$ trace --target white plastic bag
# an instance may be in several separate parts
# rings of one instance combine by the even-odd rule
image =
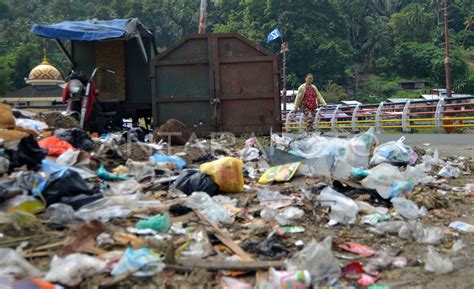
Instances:
[[[46,281],[53,282],[57,282],[69,286],[73,286],[82,279],[96,275],[105,272],[107,269],[107,265],[105,261],[85,254],[75,253],[62,258],[57,256],[54,256],[50,264],[50,269],[45,278]]]
[[[451,272],[454,270],[454,266],[451,260],[448,258],[442,256],[438,253],[436,251],[432,246],[429,246],[426,261],[425,267],[424,267],[426,271],[442,274]]]
[[[203,214],[207,216],[214,224],[219,222],[225,224],[232,224],[233,220],[227,209],[215,202],[207,193],[203,192],[194,192],[189,197],[187,203],[186,201],[186,206],[199,210]]]
[[[377,165],[381,163],[389,163],[398,166],[402,166],[415,163],[417,159],[417,155],[415,151],[409,146],[404,144],[405,137],[401,137],[399,140],[395,141],[388,142],[380,145],[375,149],[372,157],[370,161],[370,165]]]
[[[375,189],[380,196],[385,199],[390,199],[399,195],[404,192],[408,192],[412,191],[414,186],[412,181],[406,178],[404,174],[400,172],[398,168],[392,165],[386,163],[382,163],[370,169],[368,176],[361,181],[361,185],[367,188],[371,189]]]
[[[392,203],[397,213],[403,217],[410,220],[414,220],[418,218],[420,216],[419,212],[420,210],[416,204],[412,201],[404,198],[397,197],[391,199],[391,203]]]
[[[313,286],[324,285],[331,285],[337,282],[341,274],[341,270],[338,262],[334,257],[331,251],[332,243],[332,237],[326,237],[323,241],[318,243],[314,238],[304,249],[297,253],[290,259],[286,261],[286,270],[292,272],[300,270],[307,270],[310,274],[313,281]]]

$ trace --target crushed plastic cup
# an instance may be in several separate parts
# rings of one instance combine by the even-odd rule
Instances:
[[[272,280],[273,288],[276,289],[299,288],[299,289],[310,288],[311,284],[311,274],[307,271],[296,271],[292,272],[284,271],[278,271],[273,268],[270,268],[270,280]]]

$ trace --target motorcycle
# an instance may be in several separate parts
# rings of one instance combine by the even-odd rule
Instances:
[[[115,101],[102,101],[97,98],[98,94],[94,81],[94,78],[98,72],[106,72],[114,74],[116,73],[113,69],[106,67],[98,67],[93,70],[90,79],[84,71],[74,71],[69,75],[67,84],[63,87],[62,99],[63,103],[67,103],[67,108],[63,115],[71,116],[80,121],[80,128],[91,131],[95,131],[100,133],[108,129],[111,129],[116,120],[116,109],[111,111],[105,106],[116,106],[117,102]]]

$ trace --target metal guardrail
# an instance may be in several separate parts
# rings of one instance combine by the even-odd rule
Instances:
[[[458,128],[463,128],[474,127],[474,96],[463,96],[465,97],[446,98],[442,98],[434,100],[409,100],[405,102],[391,102],[387,103],[383,102],[376,104],[360,104],[355,106],[349,105],[332,105],[325,108],[321,107],[317,109],[315,120],[312,126],[317,130],[329,130],[335,133],[342,131],[349,131],[356,133],[362,130],[374,127],[377,133],[385,129],[391,129],[400,130],[404,132],[411,132],[415,129],[433,128],[440,132],[448,132]],[[289,111],[282,113],[282,131],[289,132],[302,132],[306,124],[302,121],[302,113],[296,113]]]

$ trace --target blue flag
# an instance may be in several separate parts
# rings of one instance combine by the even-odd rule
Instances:
[[[267,43],[268,43],[280,37],[281,37],[281,33],[279,29],[277,28],[275,28],[267,37]]]

